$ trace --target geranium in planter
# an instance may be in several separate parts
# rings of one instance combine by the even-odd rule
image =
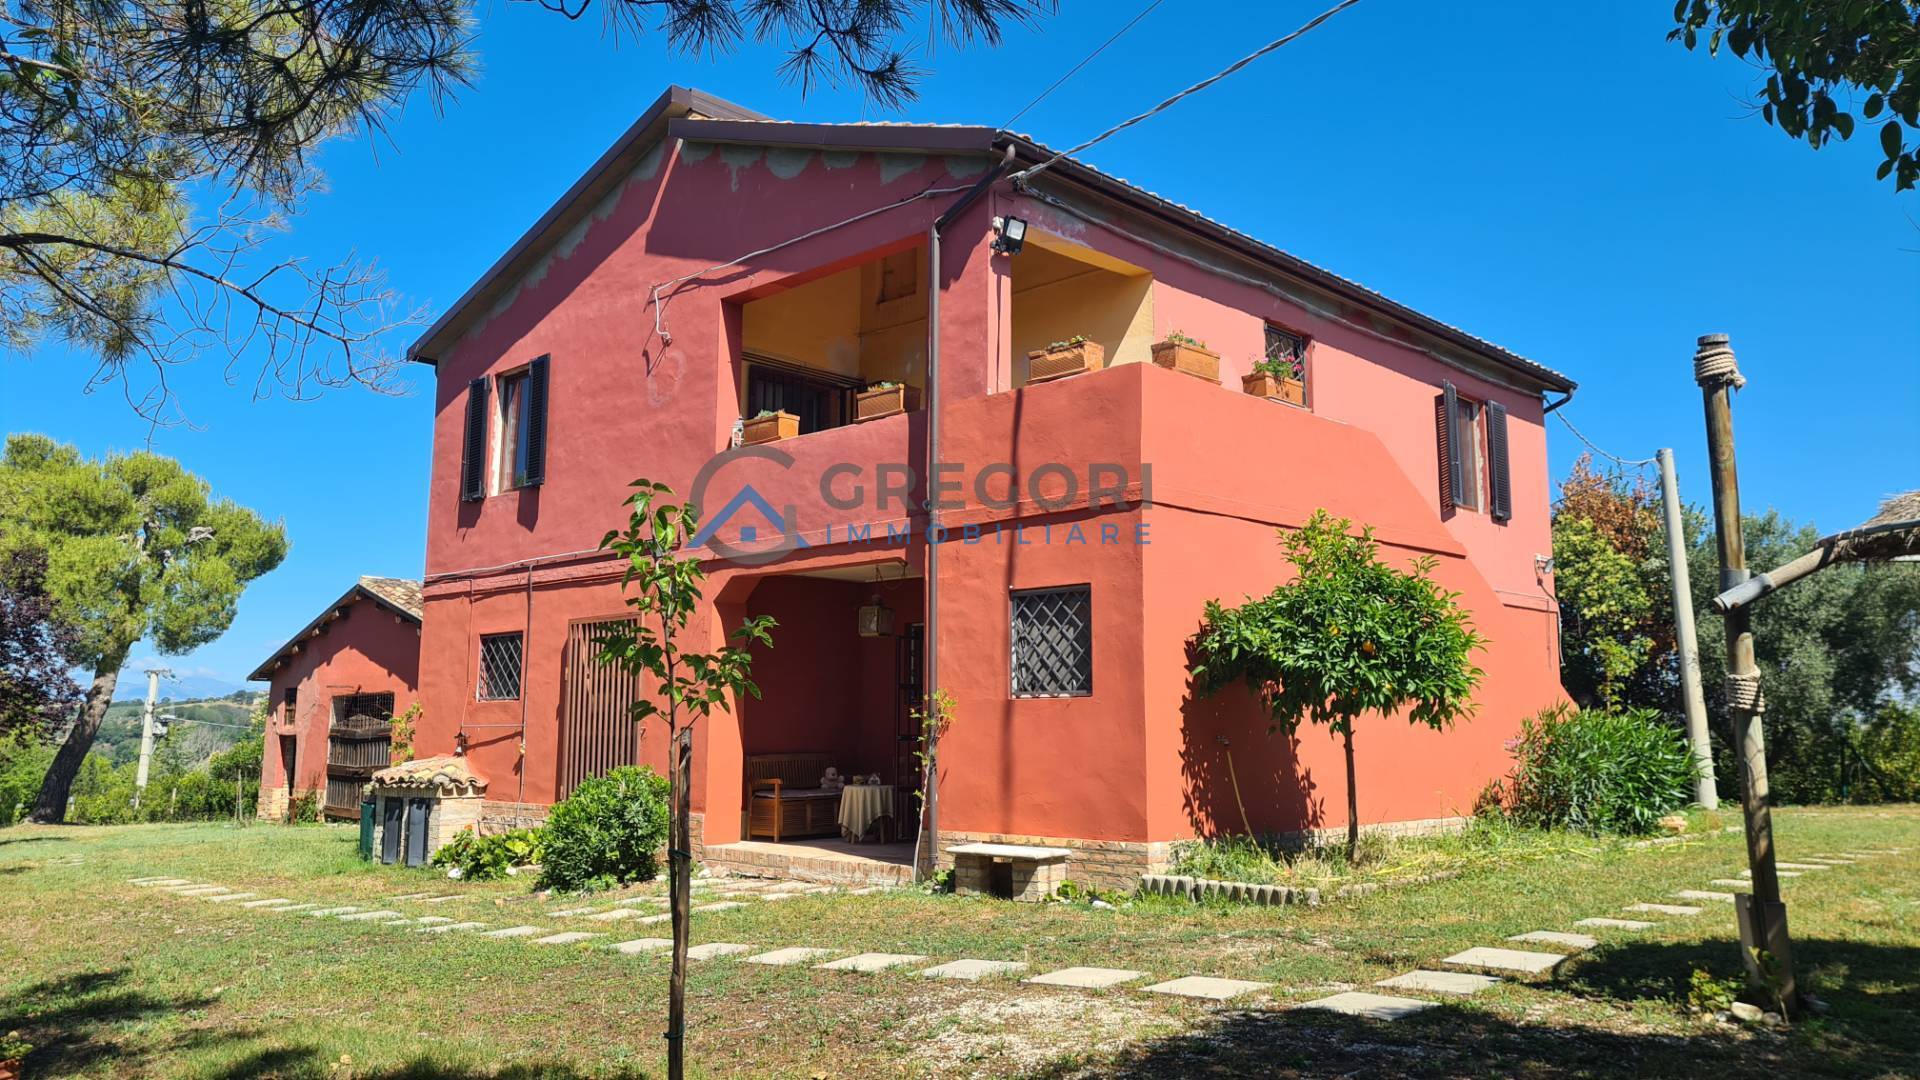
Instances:
[[[1053,342],[1044,349],[1029,352],[1030,369],[1028,383],[1039,383],[1099,369],[1104,365],[1104,347],[1082,335],[1076,335],[1062,341]]]
[[[1283,359],[1266,359],[1255,364],[1251,372],[1242,377],[1243,389],[1247,394],[1296,405],[1304,405],[1304,386],[1298,361]]]
[[[1217,384],[1219,380],[1219,355],[1207,349],[1204,343],[1175,330],[1164,340],[1152,346],[1152,361],[1158,366],[1192,375]]]
[[[769,443],[797,436],[799,419],[796,415],[782,411],[764,410],[744,423],[742,441],[746,445]]]
[[[855,395],[855,422],[861,422],[918,410],[920,406],[921,392],[919,388],[892,381],[880,381],[872,384]]]

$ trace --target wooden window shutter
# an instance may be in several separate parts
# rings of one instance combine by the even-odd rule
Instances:
[[[1460,429],[1457,390],[1451,382],[1443,380],[1443,392],[1435,398],[1439,497],[1440,510],[1443,515],[1452,513],[1456,507],[1456,494],[1465,488],[1466,482],[1462,442],[1463,434]]]
[[[547,437],[547,421],[549,356],[543,356],[531,361],[526,385],[527,405],[525,429],[521,434],[525,447],[526,465],[523,483],[528,486],[542,484],[544,480],[544,463]]]
[[[461,496],[463,501],[479,500],[485,497],[487,413],[487,379],[482,377],[470,381],[467,402],[463,446]]]
[[[1504,407],[1489,400],[1485,405],[1488,446],[1488,466],[1490,493],[1490,514],[1495,521],[1508,521],[1511,517],[1511,496],[1509,468],[1507,413]]]

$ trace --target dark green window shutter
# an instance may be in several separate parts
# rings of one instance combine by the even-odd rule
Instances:
[[[1511,517],[1511,497],[1509,467],[1507,413],[1504,407],[1490,400],[1485,405],[1488,443],[1488,467],[1490,487],[1490,514],[1495,521],[1508,521]]]
[[[1456,507],[1456,493],[1465,489],[1466,481],[1462,445],[1463,434],[1460,429],[1457,390],[1451,382],[1443,380],[1443,392],[1435,398],[1439,481],[1439,503],[1442,516],[1452,513]]]
[[[467,401],[463,445],[461,496],[463,501],[479,500],[485,497],[485,481],[487,418],[487,379],[483,377],[470,381]]]
[[[520,435],[524,442],[526,467],[522,483],[529,486],[542,484],[544,480],[544,463],[546,446],[549,361],[551,357],[543,356],[531,361],[525,391],[527,395],[525,429]]]

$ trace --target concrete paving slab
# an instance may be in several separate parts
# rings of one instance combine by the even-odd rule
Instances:
[[[427,933],[440,933],[460,931],[473,931],[483,929],[487,924],[480,922],[452,922],[419,928],[414,932]]]
[[[304,914],[310,917],[326,917],[350,914],[363,909],[355,906],[338,906],[319,908],[307,911]]]
[[[588,906],[553,911],[548,913],[550,917],[570,917],[591,915],[601,910],[600,908]]]
[[[288,898],[268,898],[251,900],[240,904],[239,907],[250,909],[287,904],[293,902]]]
[[[1502,982],[1499,978],[1492,976],[1450,971],[1417,970],[1378,981],[1373,985],[1386,988],[1458,995],[1470,995]]]
[[[508,938],[541,935],[548,933],[547,929],[526,925],[522,925],[486,932],[480,936],[494,938]]]
[[[664,912],[659,914],[644,916],[635,920],[638,924],[645,925],[651,925],[667,923],[671,920],[671,913]]]
[[[635,897],[616,901],[615,906],[627,907],[632,906],[660,906],[669,903],[666,897]]]
[[[967,959],[961,959],[922,970],[918,973],[921,977],[966,980],[975,980],[994,975],[1010,974],[1027,968],[1027,964],[1019,962]]]
[[[401,912],[391,910],[374,910],[340,915],[338,920],[354,922],[401,917]]]
[[[207,888],[218,889],[223,887],[189,881],[182,884],[160,887],[161,891],[178,894],[188,891]]]
[[[239,892],[210,895],[205,897],[208,901],[216,903],[224,903],[245,900],[257,897],[258,893],[250,892]]]
[[[133,881],[138,885],[144,887],[160,887],[165,886],[184,887],[192,885],[191,879],[169,878],[153,878]]]
[[[593,921],[610,922],[633,918],[642,918],[642,913],[632,908],[615,908],[600,912],[586,916],[586,920]]]
[[[435,894],[427,892],[417,892],[392,897],[385,899],[382,903],[394,903],[418,900]]]
[[[766,892],[761,895],[760,900],[767,903],[790,900],[799,898],[806,894],[798,892]]]
[[[1782,878],[1794,878],[1802,875],[1799,871],[1780,869],[1776,869],[1776,876]],[[1749,869],[1744,869],[1740,871],[1741,877],[1750,879],[1753,872]]]
[[[1388,1021],[1400,1019],[1434,1006],[1434,1002],[1356,991],[1350,991],[1303,1003],[1294,1007],[1304,1009],[1318,1009],[1345,1015]]]
[[[1640,913],[1652,913],[1673,916],[1688,916],[1700,914],[1704,909],[1696,906],[1678,905],[1651,903],[1637,903],[1625,906],[1623,910]]]
[[[1022,980],[1027,984],[1085,989],[1104,989],[1140,979],[1146,976],[1145,972],[1131,970],[1081,966],[1066,968]]]
[[[199,897],[234,891],[227,887],[221,886],[197,886],[195,887],[168,890],[182,896]]]
[[[1656,924],[1648,921],[1598,917],[1577,920],[1574,925],[1579,926],[1604,928],[1637,931],[1653,928]]]
[[[630,955],[654,953],[671,949],[673,943],[671,939],[659,938],[641,938],[616,943],[611,946],[614,950]]]
[[[558,933],[536,939],[531,943],[539,945],[567,945],[581,942],[604,936],[602,933],[573,931]]]
[[[1818,863],[1776,861],[1776,867],[1780,870],[1805,871],[1822,871],[1832,869],[1832,867]]]
[[[461,898],[461,894],[444,894],[424,897],[416,902],[420,903],[440,903]]]
[[[1676,898],[1690,900],[1705,900],[1731,902],[1735,898],[1733,893],[1716,891],[1689,889],[1675,891],[1672,895]]]
[[[889,891],[890,887],[881,885],[875,885],[849,890],[849,895],[869,895]]]
[[[1593,948],[1599,944],[1598,939],[1588,935],[1555,931],[1538,930],[1511,936],[1508,941],[1556,945],[1577,950]]]
[[[1509,974],[1536,975],[1549,973],[1566,960],[1565,954],[1491,947],[1474,947],[1445,958],[1441,963]]]
[[[710,913],[738,909],[744,907],[742,903],[734,901],[722,901],[692,907],[690,911],[694,913]]]
[[[307,911],[321,906],[314,903],[299,903],[265,908],[264,910],[275,913],[291,913]]]
[[[1200,976],[1188,976],[1158,983],[1142,988],[1146,992],[1217,1001],[1224,1001],[1268,988],[1269,984],[1265,983]]]
[[[455,920],[449,917],[433,916],[425,916],[414,918],[403,918],[382,923],[383,925],[396,926],[408,926],[419,927],[453,923]]]
[[[817,965],[819,969],[869,973],[924,961],[928,957],[916,954],[897,954],[869,952]]]
[[[1747,889],[1751,887],[1750,881],[1746,879],[1723,878],[1721,879],[1711,879],[1707,884],[1725,887],[1741,889]]]
[[[710,943],[689,948],[687,955],[691,960],[706,960],[738,955],[752,951],[752,946],[733,943]]]
[[[776,966],[790,966],[805,963],[831,954],[836,950],[808,947],[788,947],[746,957],[744,962]]]

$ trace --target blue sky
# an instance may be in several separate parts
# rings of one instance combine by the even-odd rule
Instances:
[[[1088,153],[1090,162],[1569,374],[1583,386],[1566,415],[1600,446],[1634,459],[1672,445],[1689,499],[1706,497],[1700,406],[1688,364],[1697,333],[1729,331],[1751,384],[1735,403],[1745,503],[1834,529],[1866,517],[1882,495],[1916,483],[1912,436],[1920,420],[1920,200],[1874,180],[1875,138],[1814,152],[1767,126],[1743,104],[1758,76],[1731,55],[1712,59],[1665,42],[1669,5],[1438,4],[1369,0],[1244,72]],[[1145,4],[1065,0],[1062,14],[990,51],[934,48],[920,103],[897,115],[866,105],[854,91],[822,88],[806,99],[774,77],[778,52],[755,45],[713,60],[669,56],[658,39],[605,41],[593,17],[574,24],[533,5],[492,1],[480,7],[480,75],[441,115],[417,99],[391,125],[391,141],[341,140],[323,153],[328,182],[282,245],[324,263],[354,252],[377,257],[406,296],[441,311],[671,82],[694,86],[779,118],[1002,123]],[[194,427],[159,431],[153,444],[209,479],[216,490],[287,524],[293,543],[287,563],[246,592],[232,630],[173,667],[236,682],[360,573],[417,577],[422,567],[431,399],[421,368],[411,397],[340,391],[314,402],[252,401],[209,360],[172,376]],[[1048,144],[1070,146],[1290,30],[1323,5],[1313,2],[1168,2],[1016,125]],[[113,390],[82,395],[91,364],[51,346],[30,357],[0,355],[0,428],[43,431],[95,453],[141,446],[149,431]],[[1554,423],[1551,467],[1560,477],[1582,447]]]

